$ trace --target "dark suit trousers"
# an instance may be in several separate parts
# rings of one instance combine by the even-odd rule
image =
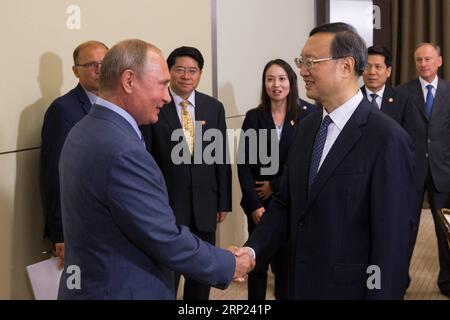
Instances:
[[[434,184],[429,168],[427,175],[424,188],[419,191],[419,202],[415,224],[413,231],[413,238],[411,252],[411,256],[417,236],[420,220],[420,215],[422,207],[422,204],[425,192],[427,191],[434,223],[438,246],[438,253],[440,266],[440,270],[438,278],[438,285],[441,290],[450,293],[450,249],[446,238],[444,226],[441,221],[439,215],[439,210],[442,208],[450,208],[450,193],[442,193],[437,191]]]
[[[183,300],[208,300],[210,292],[210,287],[199,282],[190,279],[185,277],[185,281],[183,295]],[[215,232],[202,232],[198,231],[195,227],[195,223],[191,223],[189,227],[190,231],[201,239],[215,246]],[[175,295],[177,294],[180,278],[180,274],[175,272]]]
[[[267,278],[268,265],[270,264],[275,280],[275,288],[274,292],[276,300],[286,300],[288,295],[288,262],[289,257],[288,248],[284,247],[272,256],[267,263],[261,265],[257,265],[255,269],[248,274],[248,300],[266,300]],[[247,215],[248,228],[249,234],[251,233],[256,226],[250,216]]]

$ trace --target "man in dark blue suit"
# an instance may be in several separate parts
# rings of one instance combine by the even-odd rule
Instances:
[[[441,219],[439,210],[450,207],[450,86],[449,82],[438,77],[437,73],[442,64],[442,59],[439,46],[432,43],[424,43],[417,46],[414,56],[419,78],[411,81],[399,87],[400,92],[409,97],[415,115],[414,128],[414,139],[416,150],[416,169],[418,197],[414,228],[413,240],[411,248],[411,256],[417,236],[425,191],[427,192],[434,221],[438,245],[440,268],[438,279],[438,286],[441,292],[450,297],[450,249],[446,238],[444,226]]]
[[[65,242],[65,269],[61,278],[59,293],[59,299],[174,299],[173,271],[185,274],[191,278],[208,285],[225,288],[233,278],[242,278],[253,266],[253,260],[248,256],[235,257],[230,252],[215,247],[193,235],[186,226],[176,226],[174,213],[170,207],[164,178],[153,157],[147,152],[138,126],[157,122],[160,111],[164,104],[170,102],[168,87],[170,79],[168,68],[158,48],[140,40],[125,40],[114,46],[106,55],[102,63],[100,79],[100,96],[91,110],[70,132],[63,147],[60,162],[60,175],[62,214]]]
[[[295,59],[306,86],[307,96],[324,106],[323,111],[308,116],[299,126],[281,182],[281,191],[274,196],[272,202],[253,232],[245,247],[236,251],[237,255],[254,251],[258,265],[288,241],[290,247],[290,297],[294,299],[402,299],[405,290],[409,263],[408,247],[414,198],[414,171],[412,142],[408,135],[397,123],[375,108],[364,98],[358,86],[358,78],[364,70],[366,61],[366,48],[364,42],[352,27],[343,23],[334,23],[317,27],[312,30],[299,58]]]
[[[64,238],[61,217],[60,192],[58,166],[61,150],[65,140],[71,128],[87,114],[98,96],[100,64],[108,49],[106,45],[97,41],[89,41],[81,44],[74,50],[73,55],[74,65],[72,69],[79,82],[76,87],[64,95],[56,99],[50,106],[45,114],[41,136],[42,140],[40,162],[41,188],[43,197],[44,209],[46,216],[45,235],[54,243],[56,255],[61,259],[63,265],[64,253]]]
[[[365,85],[361,87],[361,91],[373,106],[377,108],[396,121],[412,136],[413,132],[413,124],[414,114],[412,105],[407,101],[407,97],[402,96],[399,92],[387,83],[388,80],[391,75],[392,65],[392,56],[390,51],[386,47],[378,46],[372,46],[367,49],[368,55],[368,60],[363,74],[363,78]]]

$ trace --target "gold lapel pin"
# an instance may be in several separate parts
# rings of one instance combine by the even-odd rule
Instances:
[[[294,126],[295,124],[294,120],[291,120],[290,122],[291,126]]]
[[[393,98],[389,98],[388,102],[389,101],[391,103],[395,100]]]

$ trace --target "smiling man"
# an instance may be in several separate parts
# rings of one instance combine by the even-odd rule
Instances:
[[[295,59],[306,85],[307,96],[323,105],[323,111],[311,115],[303,120],[297,131],[280,187],[280,192],[275,194],[271,204],[252,233],[246,245],[255,250],[257,267],[286,242],[292,246],[289,267],[290,299],[401,299],[405,291],[409,261],[408,247],[414,198],[414,179],[412,142],[407,133],[394,121],[377,110],[364,98],[358,86],[358,78],[364,71],[367,57],[365,43],[352,26],[342,23],[333,23],[316,27],[312,30],[299,58]],[[237,255],[252,252],[248,247],[236,251]],[[370,275],[378,277],[379,283],[372,283]],[[371,270],[378,270],[374,275]]]

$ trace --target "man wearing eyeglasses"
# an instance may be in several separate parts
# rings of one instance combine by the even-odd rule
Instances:
[[[61,151],[66,138],[71,128],[85,116],[97,99],[99,87],[99,77],[100,65],[108,49],[106,45],[97,41],[89,41],[81,44],[73,51],[74,66],[72,67],[75,77],[79,79],[78,85],[69,92],[53,101],[46,112],[41,133],[42,142],[41,146],[40,163],[41,184],[44,207],[46,216],[45,235],[51,240],[55,247],[55,255],[60,258],[60,266],[63,266],[64,252],[64,240],[61,216],[60,191],[58,165]]]
[[[205,148],[217,146],[215,141],[203,141],[202,134],[208,129],[217,129],[221,132],[222,138],[226,137],[225,111],[221,102],[196,90],[200,80],[204,63],[203,57],[200,51],[193,47],[182,46],[176,49],[168,56],[167,61],[170,73],[170,93],[173,100],[163,107],[159,116],[159,121],[152,125],[141,128],[147,147],[160,167],[165,179],[168,191],[170,204],[176,217],[177,224],[188,226],[192,232],[200,238],[214,245],[216,225],[224,220],[227,212],[231,212],[231,167],[226,161],[225,139],[222,147],[221,158],[212,164],[207,164],[202,157]],[[210,287],[193,280],[186,278],[184,288],[184,300],[205,300],[209,298]],[[181,155],[177,152],[173,153],[181,141],[172,138],[172,134],[177,130],[182,130],[184,147]],[[175,279],[175,293],[177,292],[180,276]],[[186,160],[179,164],[178,160],[172,157],[180,157]]]
[[[256,266],[288,242],[291,248],[291,258],[289,268],[290,297],[294,299],[402,299],[405,291],[409,263],[408,254],[410,224],[414,205],[414,175],[412,142],[407,133],[394,121],[372,106],[363,96],[358,85],[358,79],[364,71],[367,58],[366,46],[353,27],[344,23],[332,23],[313,28],[297,62],[308,96],[323,106],[323,110],[304,119],[296,134],[279,193],[275,195],[269,208],[265,213],[253,232],[245,247],[236,251],[236,255],[254,250],[256,257]]]

